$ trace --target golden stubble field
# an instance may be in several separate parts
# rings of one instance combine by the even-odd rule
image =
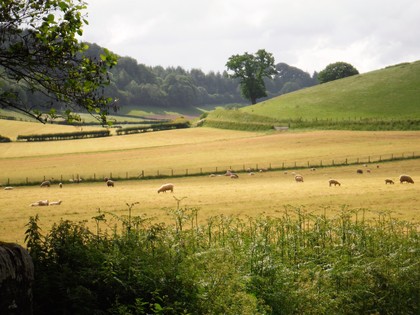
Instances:
[[[115,187],[107,187],[105,183],[66,184],[60,189],[56,184],[47,189],[36,186],[21,186],[9,191],[4,190],[0,191],[0,240],[23,243],[25,226],[30,216],[39,215],[40,224],[45,234],[52,224],[64,219],[75,221],[88,220],[90,225],[94,230],[94,216],[98,215],[98,210],[111,212],[119,216],[128,214],[127,204],[137,203],[132,209],[132,215],[147,218],[154,218],[155,222],[173,223],[173,219],[168,214],[166,209],[175,209],[177,205],[175,198],[182,199],[180,205],[199,209],[198,219],[204,223],[209,217],[223,215],[255,216],[259,215],[278,216],[282,215],[287,207],[298,207],[308,212],[323,213],[332,216],[338,215],[343,206],[353,209],[367,209],[369,218],[379,218],[378,212],[391,212],[393,217],[410,221],[418,221],[420,217],[420,190],[418,182],[420,178],[420,160],[409,160],[405,161],[384,163],[363,166],[355,166],[320,168],[314,171],[307,169],[295,170],[304,176],[304,183],[296,183],[291,171],[262,172],[251,175],[240,173],[238,179],[232,179],[226,176],[210,177],[206,176],[173,178],[170,180],[175,186],[174,193],[157,193],[158,187],[169,180],[142,180],[116,182]],[[63,200],[61,206],[34,207],[28,206],[33,202],[47,199],[51,201]],[[400,184],[397,177],[403,173],[409,173],[414,179],[416,184]],[[329,187],[328,182],[329,178],[335,178],[342,182],[341,186]],[[385,178],[393,178],[395,185],[385,185]],[[365,171],[363,175],[355,173],[357,168],[361,168]],[[365,172],[369,166],[371,173]],[[107,221],[112,227],[113,221]]]
[[[111,175],[115,178],[136,177],[144,171],[145,176],[160,174],[170,175],[173,171],[174,175],[204,171],[225,170],[231,166],[235,168],[252,166],[277,168],[282,166],[303,165],[307,164],[318,165],[322,160],[325,166],[333,160],[339,163],[347,159],[354,161],[358,158],[366,160],[370,156],[376,159],[380,156],[388,158],[393,154],[398,155],[415,153],[420,155],[420,131],[394,132],[328,131],[261,133],[223,130],[208,128],[191,128],[189,129],[175,130],[124,136],[115,136],[103,138],[35,143],[17,142],[1,144],[0,157],[1,168],[0,177],[0,184],[31,182],[39,182],[46,178],[53,178],[65,181],[78,176],[86,179],[107,177]],[[25,130],[26,123],[14,122],[14,125],[3,126],[4,122],[0,121],[0,134],[7,136],[8,132],[16,134],[19,127]]]
[[[231,166],[240,170],[242,166],[277,167],[313,163],[362,159],[381,156],[385,158],[403,153],[420,155],[420,131],[393,132],[319,131],[264,133],[233,131],[208,128],[191,128],[134,135],[80,140],[32,143],[16,142],[0,144],[0,184],[17,186],[12,190],[0,190],[0,240],[23,242],[25,226],[30,216],[39,215],[40,224],[45,234],[52,225],[62,219],[75,221],[88,220],[90,225],[94,225],[92,218],[98,214],[98,210],[111,212],[119,215],[128,215],[128,204],[137,203],[133,208],[133,215],[155,218],[157,222],[174,223],[165,209],[177,207],[175,197],[182,200],[180,205],[199,209],[199,219],[203,222],[211,216],[226,215],[252,216],[257,215],[281,215],[288,205],[303,208],[307,211],[325,211],[330,215],[336,215],[344,205],[352,209],[365,208],[374,211],[394,211],[393,216],[408,220],[418,220],[420,208],[419,195],[420,159],[393,162],[373,163],[367,167],[357,166],[318,168],[315,172],[308,169],[257,173],[252,176],[240,172],[240,178],[235,180],[225,176],[176,177],[169,179],[142,179],[127,181],[117,180],[115,188],[107,188],[104,182],[71,184],[68,180],[77,174],[87,179],[95,177],[99,179],[112,173],[114,178],[137,174],[144,170],[146,175],[169,174],[173,169],[176,176],[178,171],[217,170],[221,175]],[[0,122],[0,135],[12,137],[21,134],[54,132],[56,126],[5,121]],[[39,182],[45,178],[56,178],[53,187],[25,186],[12,185],[26,180]],[[31,203],[46,199],[53,201],[63,200],[61,206],[29,207]],[[175,184],[175,193],[157,194],[158,187],[169,180]],[[412,175],[417,184],[399,184],[397,180],[399,175],[404,173]],[[300,172],[305,178],[304,183],[295,183],[291,171]],[[342,187],[328,187],[328,181],[332,177],[342,182]],[[355,174],[358,167],[371,168],[371,173]],[[384,180],[389,177],[396,181],[395,185],[385,185]],[[61,190],[57,184],[57,178],[65,184]],[[66,127],[70,132],[72,127]]]

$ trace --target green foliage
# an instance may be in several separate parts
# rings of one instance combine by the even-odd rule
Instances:
[[[36,278],[34,304],[36,314],[52,313],[93,314],[368,314],[416,314],[419,310],[420,253],[418,225],[393,219],[388,213],[380,213],[377,219],[367,221],[364,209],[349,210],[346,206],[339,209],[336,215],[315,215],[301,208],[285,207],[284,215],[276,218],[268,217],[245,218],[220,216],[209,218],[205,224],[198,224],[198,209],[179,206],[182,200],[176,198],[178,207],[167,211],[174,221],[173,225],[154,224],[143,216],[132,216],[132,209],[137,203],[128,205],[128,216],[119,216],[108,213],[100,213],[94,218],[97,223],[96,233],[91,233],[84,222],[76,223],[61,220],[44,238],[39,234],[38,218],[31,218],[27,233],[28,248],[34,260]]]
[[[17,140],[20,141],[26,141],[30,142],[39,141],[46,141],[67,140],[80,139],[93,138],[110,136],[110,130],[97,130],[95,131],[85,131],[66,133],[45,134],[35,135],[18,135]]]
[[[7,137],[1,136],[0,134],[0,143],[5,142],[11,142],[11,139]]]
[[[185,119],[182,118],[171,121],[163,122],[157,122],[153,124],[138,126],[121,128],[116,131],[117,135],[123,135],[140,133],[152,131],[158,131],[175,129],[188,128],[190,127],[190,122]]]
[[[264,49],[260,49],[253,55],[245,52],[243,55],[235,55],[231,56],[225,66],[234,73],[229,75],[230,77],[239,79],[240,86],[242,94],[245,99],[250,100],[252,104],[255,104],[257,99],[267,96],[264,80],[265,77],[271,78],[277,72],[274,65],[274,58],[271,53],[266,52]]]
[[[25,2],[7,1],[1,2],[0,13],[2,23],[0,35],[0,49],[2,57],[0,61],[0,81],[7,83],[0,91],[0,105],[4,108],[23,113],[40,121],[44,122],[55,116],[55,112],[49,110],[55,106],[68,109],[67,116],[71,121],[74,117],[70,113],[76,109],[86,111],[93,115],[105,125],[106,119],[112,100],[103,94],[103,89],[109,82],[107,69],[116,64],[116,56],[105,50],[100,60],[88,57],[82,53],[87,49],[87,45],[78,42],[77,37],[82,34],[82,26],[87,23],[82,14],[87,5],[81,0],[69,0],[65,1],[49,0],[38,2],[29,1]],[[37,103],[33,103],[36,98]]]
[[[340,79],[358,74],[359,74],[358,70],[355,68],[350,64],[343,62],[335,62],[337,63],[330,64],[323,70],[319,72],[318,77],[318,79],[320,83],[324,83]]]

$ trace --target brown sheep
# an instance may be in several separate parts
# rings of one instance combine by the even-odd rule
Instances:
[[[295,177],[295,181],[298,182],[304,182],[303,177],[302,175],[296,175]]]
[[[359,174],[363,174],[363,170],[362,169],[358,169],[357,172]]]
[[[404,183],[405,182],[414,184],[414,182],[412,178],[408,175],[401,175],[399,179],[400,181],[400,183]]]
[[[160,192],[164,192],[164,193],[169,190],[172,192],[173,192],[174,186],[173,184],[169,183],[162,185],[158,190],[157,192],[160,193]]]
[[[330,179],[329,182],[329,186],[333,186],[331,185],[337,186],[337,185],[341,186],[341,183],[334,179]]]
[[[48,181],[43,181],[40,186],[41,187],[50,187],[51,183],[51,182],[47,180]]]
[[[385,179],[385,184],[394,184],[394,181],[391,179]]]
[[[108,179],[106,183],[108,187],[114,187],[114,181],[109,179],[109,181]]]

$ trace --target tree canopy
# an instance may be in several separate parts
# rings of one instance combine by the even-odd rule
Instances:
[[[89,46],[78,41],[77,36],[82,35],[82,26],[88,23],[82,13],[86,6],[85,2],[81,0],[64,0],[24,1],[3,0],[0,4],[0,108],[23,113],[43,122],[49,119],[57,117],[57,107],[64,117],[69,121],[80,119],[75,111],[86,111],[94,116],[103,123],[106,123],[106,118],[113,103],[112,99],[105,96],[103,88],[109,83],[108,69],[116,64],[117,59],[115,55],[105,50],[99,58],[88,57],[83,53]],[[30,101],[37,100],[35,104]]]
[[[351,65],[351,64],[343,62],[337,62],[335,63],[329,64],[324,70],[320,71],[318,75],[318,79],[320,83],[324,83],[347,77],[354,75],[359,74],[358,70]]]
[[[273,55],[267,52],[263,49],[260,49],[253,55],[246,52],[242,55],[235,55],[231,56],[225,66],[234,73],[228,75],[232,78],[238,78],[240,85],[242,94],[245,99],[250,100],[252,104],[255,104],[257,99],[267,96],[264,80],[265,77],[272,78],[277,72],[275,68]]]

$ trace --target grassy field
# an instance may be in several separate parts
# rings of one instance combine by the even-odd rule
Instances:
[[[333,214],[345,204],[352,208],[365,208],[375,211],[396,211],[395,215],[408,220],[419,219],[419,190],[417,185],[385,185],[384,180],[389,177],[396,181],[400,174],[407,173],[413,176],[416,183],[420,177],[419,159],[379,163],[370,164],[366,167],[373,171],[369,174],[357,175],[356,170],[360,165],[326,168],[317,168],[316,172],[306,168],[299,169],[299,165],[331,164],[332,159],[341,164],[346,158],[353,163],[358,157],[363,165],[369,156],[376,159],[380,156],[387,158],[393,155],[420,153],[420,132],[413,131],[399,132],[328,131],[261,133],[202,128],[192,128],[126,136],[114,136],[105,138],[34,143],[16,142],[1,144],[0,158],[1,172],[0,184],[21,183],[27,178],[40,182],[44,177],[63,180],[64,188],[59,190],[56,179],[54,186],[45,189],[38,186],[19,186],[12,190],[0,190],[0,212],[2,219],[0,226],[0,240],[23,242],[25,226],[30,216],[39,213],[44,230],[62,218],[73,220],[89,220],[97,214],[98,209],[114,212],[120,215],[127,214],[127,204],[140,202],[133,207],[134,214],[155,217],[164,222],[170,221],[164,209],[177,207],[175,198],[183,199],[181,205],[200,208],[200,218],[204,220],[211,216],[223,214],[254,215],[260,214],[275,215],[283,211],[285,206],[305,207],[308,211],[327,211]],[[258,166],[262,168],[270,166],[276,168],[297,166],[295,170],[257,173],[253,176],[242,173],[237,181],[224,176],[209,177],[205,176],[123,181],[125,174],[139,174],[143,169],[146,175],[181,173],[197,171],[223,173],[229,168],[240,169]],[[68,180],[77,174],[88,179],[95,175],[98,180],[111,174],[117,179],[115,188],[107,188],[104,182],[71,184]],[[0,133],[8,136],[33,127],[21,122],[1,121]],[[176,186],[174,194],[156,194],[157,189],[162,183],[172,181]],[[62,206],[30,207],[31,203],[46,199],[52,201],[63,200]],[[301,172],[305,179],[304,183],[295,183],[291,171]],[[332,177],[342,181],[342,187],[328,187],[328,180]]]
[[[241,109],[241,111],[266,116],[277,119],[353,119],[366,118],[401,119],[420,119],[420,61],[403,64],[338,80],[293,92]]]
[[[175,209],[177,205],[176,198],[181,200],[181,206],[199,208],[199,217],[202,221],[212,216],[225,215],[255,216],[262,214],[272,216],[281,215],[285,210],[285,206],[300,207],[309,212],[321,212],[326,211],[328,215],[337,215],[344,205],[352,209],[367,209],[374,211],[367,216],[375,217],[379,211],[392,211],[394,217],[411,221],[420,219],[420,201],[418,184],[398,184],[398,176],[403,173],[409,173],[417,183],[420,176],[420,164],[418,160],[404,161],[378,164],[379,168],[372,169],[371,173],[356,174],[357,166],[324,168],[313,171],[307,169],[298,171],[304,176],[304,183],[296,183],[291,171],[286,174],[282,171],[257,173],[255,175],[241,174],[239,179],[232,179],[226,176],[207,177],[209,176],[175,178],[170,180],[175,186],[174,193],[157,194],[158,187],[167,181],[162,179],[148,180],[124,181],[117,182],[114,188],[109,188],[103,183],[64,184],[62,190],[56,184],[49,188],[41,188],[37,186],[22,186],[10,191],[2,190],[0,194],[0,214],[2,218],[0,225],[0,240],[23,242],[25,226],[30,216],[39,214],[42,228],[46,231],[53,224],[61,219],[80,220],[89,220],[92,227],[94,222],[91,218],[98,215],[98,210],[109,211],[118,215],[128,215],[127,204],[138,203],[134,206],[132,215],[153,218],[162,222],[172,222],[165,210],[169,208]],[[52,201],[62,200],[61,206],[37,207],[28,206],[34,202],[45,199]],[[330,178],[337,178],[343,185],[329,188],[328,182]],[[392,178],[396,185],[385,185],[385,178]]]
[[[245,167],[276,168],[308,165],[331,164],[333,159],[337,165],[347,159],[354,162],[359,158],[366,162],[369,156],[376,159],[380,157],[389,158],[394,155],[420,153],[420,131],[398,132],[372,132],[332,131],[261,133],[254,132],[230,131],[208,128],[193,128],[124,136],[115,136],[103,138],[35,143],[15,142],[1,144],[0,159],[2,171],[0,175],[0,185],[24,183],[27,178],[29,182],[39,182],[46,178],[53,178],[66,181],[78,175],[86,179],[107,177],[111,174],[115,178],[136,177],[143,171],[145,175],[184,175],[187,169],[189,173],[224,171],[229,168],[241,169]],[[0,128],[0,134],[14,133],[13,128]],[[14,122],[16,128],[27,123]]]

